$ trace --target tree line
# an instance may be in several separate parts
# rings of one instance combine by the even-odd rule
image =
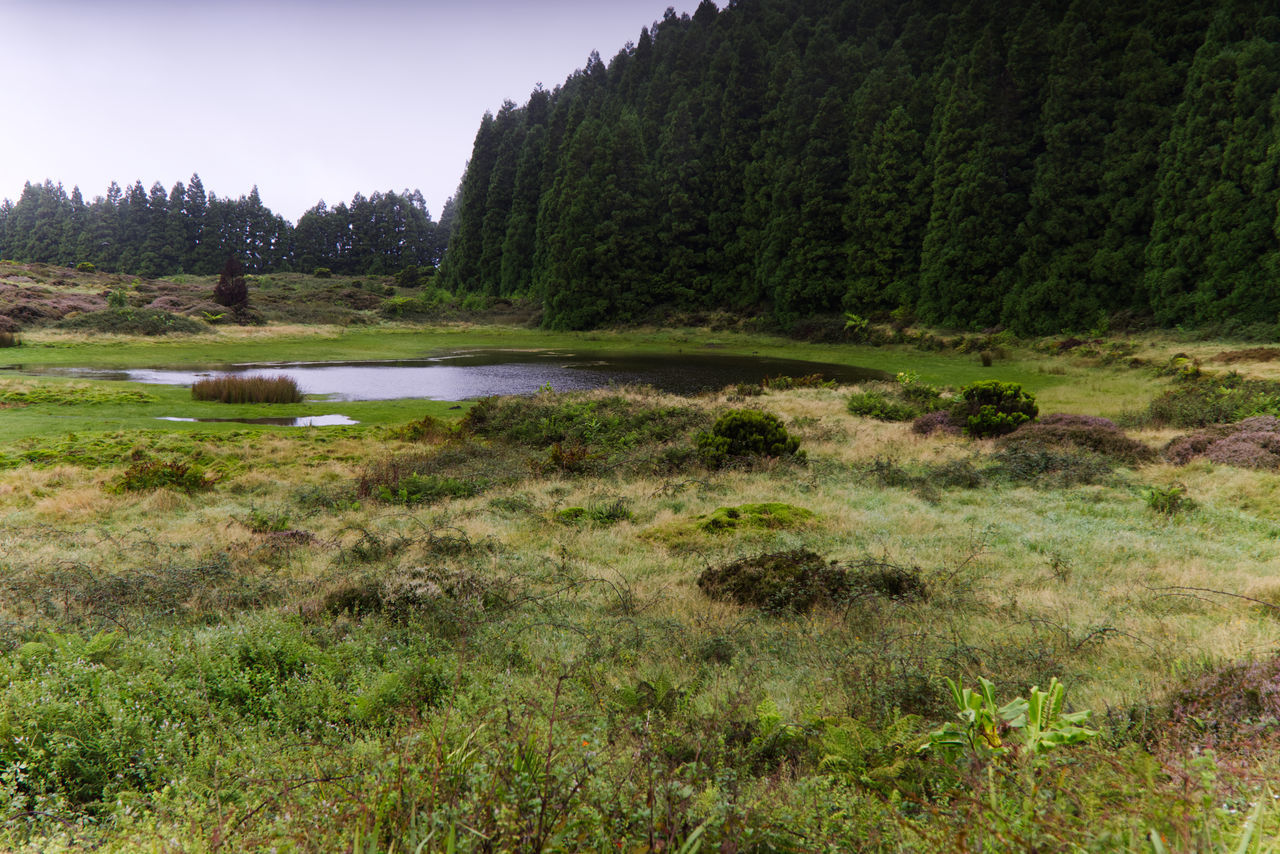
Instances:
[[[440,272],[452,291],[541,299],[549,326],[571,329],[643,318],[662,308],[767,310],[783,323],[822,313],[901,313],[935,324],[966,327],[1006,326],[1033,333],[1096,329],[1126,317],[1165,324],[1275,323],[1280,312],[1280,130],[1280,17],[1264,0],[1134,0],[733,0],[722,10],[705,0],[692,15],[667,14],[606,63],[596,54],[562,85],[483,116],[459,194],[456,227]]]
[[[68,194],[59,182],[27,183],[16,204],[7,199],[0,203],[0,258],[71,266],[85,261],[102,270],[155,277],[180,273],[215,275],[233,255],[248,273],[313,270],[321,266],[340,273],[390,275],[406,267],[437,266],[447,243],[453,204],[447,203],[440,222],[433,221],[420,191],[357,194],[351,202],[329,207],[322,201],[305,213],[294,226],[262,204],[256,185],[248,195],[233,199],[206,192],[197,173],[185,184],[179,181],[168,191],[157,181],[147,192],[139,180],[126,190],[113,181],[105,194],[86,203],[77,186]]]

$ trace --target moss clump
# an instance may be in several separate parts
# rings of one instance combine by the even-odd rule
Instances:
[[[710,598],[730,601],[768,611],[808,612],[818,604],[835,604],[847,598],[852,588],[847,571],[808,549],[761,554],[707,569],[697,579],[698,587]]]
[[[812,511],[786,503],[768,502],[716,508],[711,514],[700,516],[696,526],[701,530],[712,533],[735,531],[743,528],[760,529],[789,529],[803,526],[816,518]]]

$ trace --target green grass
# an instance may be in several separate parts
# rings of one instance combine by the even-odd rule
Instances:
[[[743,402],[731,391],[686,400],[629,390],[487,403],[463,430],[455,404],[412,401],[238,405],[191,401],[185,388],[3,376],[0,383],[0,763],[1,848],[20,850],[185,850],[528,851],[706,850],[1152,850],[1151,833],[1171,850],[1227,850],[1277,839],[1280,811],[1257,804],[1280,765],[1274,740],[1252,724],[1275,714],[1271,655],[1280,644],[1280,473],[1194,463],[1185,467],[1112,459],[1081,480],[1016,471],[1001,441],[914,435],[909,428],[848,413],[849,388],[768,390],[748,403],[779,418],[807,456],[709,469],[694,454],[698,431]],[[677,332],[551,335],[525,330],[220,331],[203,342],[42,343],[41,355],[87,365],[113,351],[117,366],[419,355],[452,346],[555,346],[648,352],[699,346],[908,370],[939,386],[997,377],[1036,391],[1041,410],[1104,414],[1139,409],[1168,383],[1150,372],[1022,351],[984,370],[975,355],[785,343],[777,339]],[[970,686],[991,678],[1001,702],[1060,678],[1071,710],[1092,709],[1100,738],[1039,757],[954,762],[916,749],[955,715],[945,678]],[[839,595],[803,614],[709,598],[696,583],[703,571],[802,550],[847,580]],[[307,429],[155,421],[156,416],[303,415],[341,411],[361,425]],[[1178,513],[1152,512],[1148,496],[1179,489],[1195,503]],[[1171,437],[1152,428],[1133,434],[1155,448]],[[1249,685],[1226,678],[1248,662]]]

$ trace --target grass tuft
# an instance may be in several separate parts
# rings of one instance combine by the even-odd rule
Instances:
[[[238,404],[257,403],[299,403],[304,399],[296,381],[286,375],[245,377],[232,375],[222,375],[196,381],[192,386],[192,399],[200,401],[213,401]]]

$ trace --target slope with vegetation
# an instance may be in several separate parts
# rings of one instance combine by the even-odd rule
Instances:
[[[450,290],[539,298],[553,328],[581,328],[720,307],[767,314],[784,325],[822,313],[896,314],[933,324],[979,328],[1002,323],[1021,332],[1085,331],[1138,322],[1275,329],[1280,243],[1277,239],[1280,18],[1263,2],[1108,3],[1091,0],[955,0],[951,2],[744,0],[719,9],[705,0],[691,17],[669,13],[606,63],[597,54],[563,85],[483,118],[460,192],[456,229],[442,268]]]

